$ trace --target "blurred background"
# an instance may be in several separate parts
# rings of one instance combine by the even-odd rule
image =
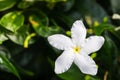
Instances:
[[[119,3],[120,5],[120,0],[103,0],[105,1],[99,0],[0,0],[0,80],[120,80],[120,45],[120,10]],[[66,72],[62,74],[58,75],[54,73],[54,63],[56,59],[62,52],[62,51],[56,49],[49,45],[48,40],[47,42],[47,37],[53,34],[64,34],[68,36],[70,36],[70,29],[72,25],[75,20],[83,20],[84,23],[87,29],[87,36],[94,35],[99,35],[104,36],[105,40],[105,42],[102,48],[97,52],[90,55],[95,61],[98,67],[98,74],[95,76],[88,75],[81,73],[79,69],[73,64],[70,69]]]

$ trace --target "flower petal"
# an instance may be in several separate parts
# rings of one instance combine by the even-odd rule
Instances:
[[[92,36],[90,37],[85,40],[84,47],[85,52],[89,54],[93,52],[95,52],[99,50],[102,46],[104,43],[104,38],[101,36]]]
[[[63,73],[69,69],[72,64],[72,63],[74,59],[74,53],[71,53],[73,52],[69,50],[68,52],[67,50],[63,52],[62,55],[59,56],[55,62],[55,72],[56,74],[60,74]]]
[[[71,33],[73,41],[77,44],[80,43],[85,39],[86,35],[86,29],[82,21],[80,20],[78,20],[74,22],[72,27],[71,30],[72,35]]]
[[[54,34],[56,35],[49,36],[48,39],[49,43],[54,47],[61,50],[64,50],[69,48],[73,45],[71,39],[69,37],[59,34]]]
[[[78,66],[82,73],[93,75],[96,75],[97,73],[98,68],[97,67],[95,63],[88,55],[84,55],[76,54],[74,61],[74,63]]]

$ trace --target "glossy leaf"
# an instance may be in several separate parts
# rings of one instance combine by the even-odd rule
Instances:
[[[58,33],[60,32],[60,28],[57,26],[52,26],[50,27],[41,27],[39,30],[39,34],[40,36],[47,37],[53,34]]]
[[[29,26],[25,25],[26,26],[22,26],[16,33],[9,33],[5,35],[9,38],[9,39],[15,43],[19,44],[20,45],[24,45],[24,42],[26,38],[30,33],[28,32],[29,30]],[[34,42],[30,40],[29,43],[33,43]]]
[[[1,18],[0,23],[4,28],[13,32],[16,32],[22,25],[23,27],[24,20],[24,16],[20,13],[22,12],[10,12],[6,14]]]
[[[0,11],[3,11],[8,9],[14,6],[17,0],[0,0]]]
[[[39,26],[43,27],[44,26],[48,26],[49,22],[48,17],[42,12],[37,12],[29,16],[29,20],[32,25],[34,29],[40,28],[39,27]],[[36,28],[34,28],[35,26]]]
[[[5,34],[0,33],[0,44],[1,44],[5,41],[9,39],[4,35]]]
[[[17,71],[19,71],[22,78],[22,80],[119,80],[120,72],[120,49],[119,51],[120,45],[120,21],[119,19],[113,20],[112,20],[111,16],[112,18],[113,13],[119,14],[120,13],[119,0],[104,0],[106,1],[98,0],[0,0],[0,12],[1,10],[0,17],[0,42],[3,44],[0,44],[0,63],[4,62],[4,65],[0,64],[0,80],[17,80],[15,74],[15,70],[13,70],[9,63],[11,63],[13,66],[17,68]],[[81,73],[81,69],[80,71],[77,66],[73,64],[69,70],[62,74],[55,74],[54,69],[55,65],[55,61],[57,58],[63,51],[60,51],[50,46],[46,38],[47,37],[53,34],[65,34],[70,37],[70,28],[71,28],[74,21],[76,21],[77,20],[81,20],[84,22],[85,26],[87,29],[87,37],[91,36],[92,35],[98,35],[102,36],[106,39],[105,40],[104,44],[99,51],[90,55],[95,61],[95,62],[98,66],[98,72],[96,76],[92,76]],[[5,46],[8,50],[2,50]],[[29,44],[34,43],[31,45]],[[11,74],[13,73],[14,75]],[[15,62],[15,66],[14,65]]]
[[[40,36],[47,37],[53,34],[60,32],[60,28],[57,26],[52,26],[48,27],[48,19],[46,15],[42,13],[40,13],[39,16],[33,15],[32,14],[29,18],[29,20],[32,25],[32,26],[36,32],[36,33],[40,35]]]
[[[0,26],[0,43],[1,45],[4,41],[8,40],[7,35],[6,37],[5,33],[9,32],[7,31]]]
[[[19,80],[21,80],[21,79],[17,70],[15,67],[8,58],[5,54],[7,54],[3,51],[0,51],[0,68],[4,70],[5,71],[7,71],[13,73],[17,78],[18,76]]]

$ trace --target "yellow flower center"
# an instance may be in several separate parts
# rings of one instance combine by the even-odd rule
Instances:
[[[75,46],[73,50],[74,52],[75,53],[79,53],[80,51],[80,49],[77,45],[76,48]]]

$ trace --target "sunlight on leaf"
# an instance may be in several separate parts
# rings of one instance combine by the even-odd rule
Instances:
[[[3,34],[0,34],[0,44],[1,44],[5,41],[9,39]]]
[[[4,28],[13,32],[16,32],[22,25],[23,27],[24,20],[24,16],[20,13],[22,12],[10,12],[6,14],[1,18],[0,23]]]

